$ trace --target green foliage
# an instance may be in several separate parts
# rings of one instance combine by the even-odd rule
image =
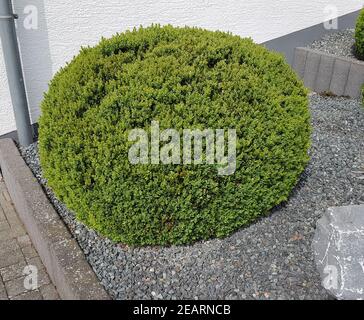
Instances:
[[[129,31],[101,41],[96,47],[82,49],[79,55],[55,76],[42,104],[39,147],[43,172],[55,194],[74,212],[79,220],[114,241],[134,245],[157,245],[184,244],[213,237],[223,237],[252,222],[278,204],[286,200],[308,161],[308,151],[311,131],[307,92],[302,83],[280,55],[269,51],[247,39],[221,32],[213,32],[195,28],[179,28],[154,26]],[[159,120],[161,130],[171,127],[178,130],[199,128],[226,129],[237,129],[237,168],[235,174],[228,176],[217,176],[216,165],[131,165],[128,160],[128,132],[135,128],[149,128],[152,120]]]
[[[355,35],[355,48],[357,56],[360,59],[364,59],[364,8],[359,14],[356,24]]]
[[[355,50],[357,57],[358,58],[364,60],[364,8],[359,14],[356,24],[355,35]],[[362,91],[362,96],[363,104],[364,106],[364,85]]]

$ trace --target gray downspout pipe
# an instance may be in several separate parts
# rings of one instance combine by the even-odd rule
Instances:
[[[23,146],[27,146],[33,142],[33,132],[30,119],[28,104],[24,82],[22,67],[19,50],[16,33],[15,22],[16,17],[13,12],[12,1],[10,0],[0,0],[0,33],[4,58],[7,74],[9,86],[13,107],[19,142]]]

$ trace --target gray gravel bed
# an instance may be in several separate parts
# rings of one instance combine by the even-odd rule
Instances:
[[[273,211],[270,215],[224,239],[201,242],[188,246],[133,248],[113,244],[75,220],[73,213],[67,210],[63,204],[58,201],[49,189],[45,188],[49,197],[81,246],[90,264],[109,293],[116,299],[329,299],[330,297],[320,284],[320,279],[315,267],[311,245],[316,223],[328,207],[364,203],[364,182],[358,178],[355,172],[364,169],[364,110],[359,101],[312,95],[311,100],[312,121],[314,128],[310,162],[288,202]],[[23,156],[38,179],[44,186],[47,182],[42,178],[37,153],[37,144],[22,150]]]
[[[321,39],[314,41],[311,45],[307,46],[312,49],[321,51],[339,56],[353,59],[357,59],[354,54],[355,50],[355,42],[354,35],[355,33],[354,29],[349,29],[341,31],[324,35]]]

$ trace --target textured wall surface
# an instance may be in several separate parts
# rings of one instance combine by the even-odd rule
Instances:
[[[152,23],[198,26],[213,30],[218,29],[228,31],[238,35],[252,37],[256,42],[261,43],[322,22],[329,18],[328,13],[324,9],[328,6],[336,6],[338,16],[360,9],[363,4],[363,0],[239,0],[108,0],[101,1],[95,0],[65,0],[61,1],[53,0],[14,0],[15,11],[21,16],[18,22],[18,34],[32,119],[35,123],[39,116],[39,105],[48,82],[54,73],[58,70],[78,52],[81,46],[92,45],[96,44],[101,36],[108,37],[115,33],[140,25],[148,26]],[[0,135],[15,130],[11,102],[9,95],[2,54],[0,54]],[[38,30],[27,30],[24,26],[24,20],[29,15],[23,12],[30,4],[38,9]]]
[[[13,113],[12,109],[12,105],[9,90],[8,83],[5,71],[5,67],[4,62],[2,55],[2,47],[0,41],[0,49],[1,53],[0,60],[0,135],[15,130],[15,122]]]

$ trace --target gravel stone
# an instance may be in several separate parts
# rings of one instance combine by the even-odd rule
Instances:
[[[184,246],[134,248],[120,244],[114,244],[75,220],[74,214],[63,205],[46,186],[46,181],[42,177],[38,156],[37,143],[21,150],[22,154],[29,166],[45,189],[46,193],[82,248],[90,264],[110,295],[116,299],[294,299],[330,299],[329,295],[322,286],[319,275],[316,269],[311,245],[317,221],[329,207],[363,203],[364,185],[357,172],[364,171],[364,110],[359,101],[342,98],[327,97],[314,94],[309,97],[314,131],[312,135],[311,160],[288,201],[274,209],[268,216],[224,239],[215,239]]]
[[[337,56],[349,58],[357,60],[355,56],[355,37],[354,39],[355,29],[348,29],[340,31],[333,33],[325,34],[321,39],[314,41],[311,45],[307,46],[312,49],[322,51],[329,54],[333,54]]]

